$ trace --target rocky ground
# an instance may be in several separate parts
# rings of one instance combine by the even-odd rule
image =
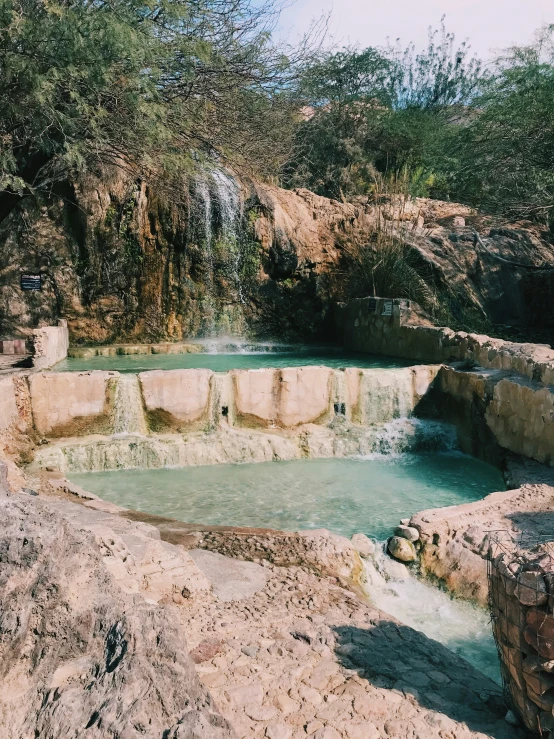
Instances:
[[[236,536],[222,532],[204,538],[131,519],[116,507],[95,499],[84,501],[46,482],[37,481],[38,496],[25,491],[3,499],[3,505],[45,520],[43,535],[54,521],[64,534],[56,547],[49,537],[49,574],[56,579],[56,600],[66,611],[61,623],[95,623],[96,594],[100,589],[111,602],[103,621],[104,637],[122,621],[131,632],[126,642],[133,646],[111,677],[102,666],[102,640],[75,627],[75,637],[45,622],[38,634],[28,629],[33,620],[22,618],[33,655],[45,638],[48,646],[40,660],[28,656],[15,630],[0,628],[3,655],[19,655],[3,673],[2,708],[6,721],[30,731],[34,721],[40,736],[58,737],[54,730],[41,734],[41,726],[58,726],[56,716],[63,716],[69,728],[63,736],[78,736],[84,717],[96,727],[115,725],[121,733],[97,733],[90,736],[160,736],[140,721],[150,713],[157,727],[166,725],[169,737],[199,737],[224,736],[228,721],[238,737],[276,739],[385,739],[392,737],[411,739],[517,739],[526,733],[505,721],[506,709],[497,686],[452,652],[376,609],[343,574],[353,575],[358,558],[348,540],[316,532],[293,548],[288,565],[282,553],[290,547],[290,534],[280,549],[270,536],[266,550],[279,564],[266,560],[246,561],[198,548],[199,543],[238,553]],[[12,528],[5,531],[0,556],[0,577],[4,599],[22,585],[6,555],[22,541]],[[188,694],[198,696],[196,733],[178,733]],[[188,676],[183,650],[188,650],[199,677],[216,703],[204,695],[189,675],[184,683],[174,669]],[[152,637],[164,645],[160,659],[153,660]],[[74,701],[81,707],[72,718],[67,709]],[[249,539],[254,548],[264,541],[260,534]],[[139,722],[133,720],[138,700],[141,706]],[[9,736],[28,737],[20,727]],[[28,591],[29,602],[19,601],[20,610],[30,611]],[[13,669],[24,658],[15,682]],[[80,678],[72,667],[84,664]],[[94,567],[87,571],[88,556],[94,558]],[[73,587],[88,575],[87,586]],[[4,686],[16,683],[16,694]],[[52,647],[66,639],[63,649]],[[325,561],[318,567],[316,554]]]
[[[219,576],[226,582],[216,582],[211,600],[195,602],[182,622],[202,681],[210,690],[222,714],[230,721],[240,738],[266,737],[270,739],[384,739],[391,736],[406,739],[476,739],[526,736],[503,719],[506,711],[498,692],[498,687],[444,647],[396,621],[329,579],[322,579],[300,567],[261,566],[250,563],[226,563],[222,556],[218,561]],[[262,571],[265,582],[254,593],[242,594],[228,586],[232,578],[252,578],[252,567]],[[193,552],[194,557],[205,572],[218,554]],[[246,564],[250,572],[240,572]]]
[[[423,511],[412,517],[409,524],[419,530],[422,544],[420,560],[425,572],[441,580],[455,593],[486,605],[488,600],[487,558],[491,542],[500,541],[504,548],[529,547],[552,536],[554,520],[554,486],[543,481],[552,482],[552,473],[542,465],[529,464],[529,469],[512,470],[513,479],[537,480],[536,483],[525,484],[513,490],[494,493],[477,502],[446,508]]]

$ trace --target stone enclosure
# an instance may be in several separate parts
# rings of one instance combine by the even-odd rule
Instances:
[[[338,305],[335,318],[337,335],[342,337],[346,349],[378,353],[420,361],[443,363],[420,414],[454,423],[462,450],[498,465],[507,451],[550,465],[554,463],[554,351],[545,345],[513,343],[480,335],[457,332],[431,325],[418,307],[409,301],[365,298]]]
[[[249,428],[292,428],[307,424],[325,424],[337,414],[363,425],[388,422],[392,419],[410,415],[429,388],[438,370],[434,365],[388,370],[363,370],[351,367],[342,372],[318,366],[282,369],[236,370],[226,373],[215,373],[209,370],[195,369],[144,372],[134,376],[102,371],[78,372],[48,372],[30,373],[27,378],[32,415],[36,432],[47,438],[87,435],[102,427],[107,435],[113,433],[116,389],[122,377],[139,384],[139,412],[146,413],[149,431],[153,433],[200,429],[209,430],[221,425]],[[14,379],[6,376],[0,385],[0,402],[5,410],[2,416],[6,426],[16,415]]]

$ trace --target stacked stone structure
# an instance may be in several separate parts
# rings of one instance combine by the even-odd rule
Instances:
[[[554,731],[554,542],[544,541],[530,548],[514,548],[511,542],[507,543],[495,539],[491,545],[489,567],[489,593],[494,636],[498,647],[506,689],[515,708],[528,729],[541,736],[551,736]]]

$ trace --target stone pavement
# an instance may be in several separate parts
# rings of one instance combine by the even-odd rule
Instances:
[[[199,598],[179,609],[182,623],[199,675],[214,697],[220,711],[230,721],[241,739],[305,739],[387,739],[395,736],[401,739],[512,739],[527,736],[523,729],[511,726],[503,719],[506,713],[499,687],[443,646],[377,610],[330,579],[321,578],[299,567],[278,567],[267,563],[256,565],[266,578],[259,576],[257,592],[234,601],[217,598]],[[193,550],[192,556],[210,580],[210,571]],[[225,576],[226,566],[221,557],[218,580]],[[240,562],[229,560],[229,573],[235,572]]]

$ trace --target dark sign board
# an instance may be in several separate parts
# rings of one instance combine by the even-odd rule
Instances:
[[[376,312],[377,302],[376,298],[369,298],[368,301],[368,312],[370,313],[374,313]]]
[[[37,290],[41,290],[41,274],[36,274],[25,273],[20,275],[20,285],[22,290],[27,291]]]

